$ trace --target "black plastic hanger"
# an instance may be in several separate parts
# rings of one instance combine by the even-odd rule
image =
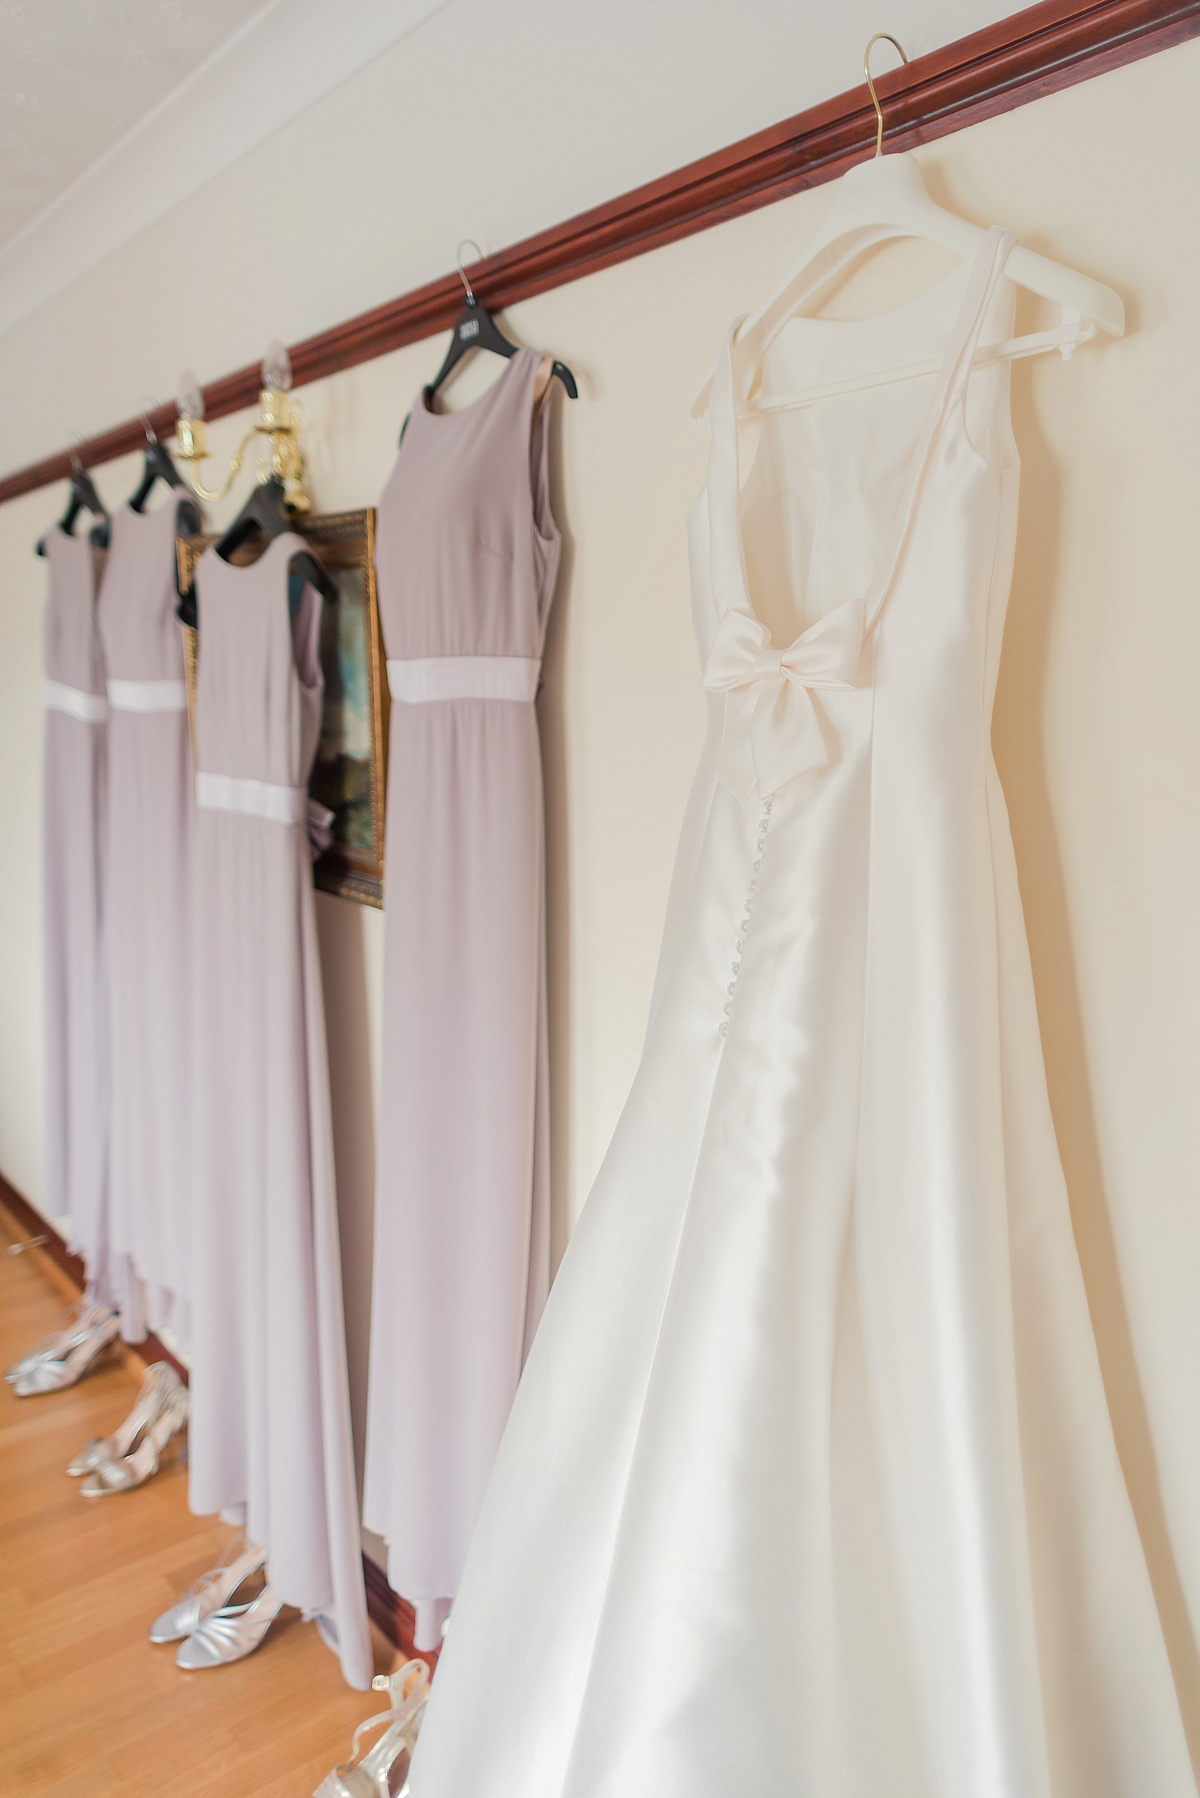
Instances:
[[[239,514],[214,547],[217,555],[226,561],[255,534],[261,536],[266,544],[295,527],[295,519],[287,508],[284,484],[277,475],[271,475],[267,481],[257,485]],[[338,599],[337,587],[313,553],[307,549],[295,553],[289,560],[289,567],[307,581],[331,604]]]
[[[97,522],[89,529],[88,539],[93,547],[103,549],[108,547],[110,521],[109,516],[90,477],[77,454],[73,454],[71,480],[67,507],[57,526],[64,534],[71,535],[79,512],[85,508],[95,515]],[[36,554],[46,556],[45,536],[36,543]]]
[[[272,475],[264,482],[256,483],[240,512],[215,545],[216,553],[226,561],[245,543],[257,535],[269,542],[292,528],[293,520],[287,508],[284,484],[278,476]]]
[[[144,414],[142,420],[146,436],[146,443],[142,476],[137,489],[128,502],[130,510],[141,513],[150,494],[157,482],[161,480],[173,489],[182,491],[185,495],[177,505],[177,518],[181,534],[199,534],[202,524],[198,507],[188,492],[168,449],[158,439]]]
[[[511,360],[520,347],[504,336],[489,311],[476,298],[462,264],[461,251],[469,239],[459,246],[458,271],[466,293],[465,303],[455,323],[452,339],[441,367],[426,391],[431,397],[441,387],[462,358],[473,349],[485,349]],[[566,364],[557,359],[552,363],[551,378],[558,377],[569,397],[578,398],[578,389],[574,376]]]
[[[160,443],[144,412],[141,416],[146,439],[142,477],[136,490],[128,502],[129,509],[141,514],[152,490],[159,480],[184,495],[176,503],[176,535],[198,535],[202,529],[202,521],[198,506],[186,487],[166,446]],[[176,589],[182,607],[188,599],[179,585],[180,576],[177,562],[176,569]],[[181,615],[181,608],[177,608],[177,615]]]

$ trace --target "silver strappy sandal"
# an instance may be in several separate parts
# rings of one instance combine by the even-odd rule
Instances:
[[[14,1384],[32,1371],[38,1363],[47,1360],[60,1360],[86,1340],[100,1322],[112,1314],[112,1305],[96,1304],[91,1298],[83,1297],[70,1309],[66,1325],[41,1339],[7,1370],[4,1377],[8,1383]]]
[[[268,1583],[252,1603],[225,1607],[212,1612],[196,1627],[181,1645],[176,1655],[176,1665],[187,1671],[196,1671],[229,1664],[246,1657],[260,1646],[283,1603],[283,1599]]]
[[[85,1478],[81,1487],[84,1497],[95,1498],[130,1491],[143,1484],[158,1471],[162,1454],[170,1440],[186,1425],[189,1406],[188,1391],[177,1380],[174,1388],[169,1390],[150,1423],[143,1428],[140,1440],[132,1452],[115,1459],[102,1459]]]
[[[180,1387],[179,1377],[169,1362],[156,1362],[147,1367],[143,1381],[133,1408],[111,1436],[91,1439],[69,1464],[66,1471],[70,1477],[82,1477],[97,1468],[103,1461],[121,1459],[129,1453],[140,1433],[152,1423],[169,1393]]]
[[[242,1533],[232,1538],[216,1566],[202,1574],[176,1603],[158,1617],[150,1627],[149,1640],[160,1645],[187,1639],[212,1613],[227,1607],[241,1585],[265,1564],[267,1550],[252,1542]]]
[[[402,1756],[411,1757],[430,1692],[430,1668],[423,1659],[406,1660],[392,1675],[377,1675],[371,1684],[374,1690],[390,1692],[391,1708],[366,1720],[354,1733],[351,1763],[335,1767],[314,1791],[313,1798],[391,1798],[393,1772]],[[360,1739],[366,1732],[382,1724],[387,1726],[383,1735],[361,1760],[357,1760]]]
[[[110,1312],[94,1321],[86,1332],[71,1339],[73,1344],[36,1360],[26,1371],[12,1382],[14,1394],[22,1398],[53,1393],[74,1385],[88,1372],[100,1356],[117,1343],[120,1331],[119,1315]]]

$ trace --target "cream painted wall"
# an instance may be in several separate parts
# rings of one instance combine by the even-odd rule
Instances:
[[[1200,1073],[1200,832],[1193,792],[1198,756],[1200,370],[1195,337],[1200,282],[1200,123],[1190,101],[1200,79],[1200,44],[1192,43],[975,127],[921,153],[934,195],[975,220],[1011,223],[1024,239],[1106,280],[1126,297],[1127,339],[1014,369],[1014,414],[1024,467],[1020,540],[994,734],[1021,870],[1051,1094],[1114,1415],[1197,1748],[1200,1744],[1200,1671],[1193,1624],[1200,1621],[1200,1349],[1197,1089]],[[729,318],[761,297],[825,213],[827,189],[795,199],[513,309],[508,323],[519,339],[556,349],[580,375],[582,398],[555,415],[555,504],[568,541],[541,702],[550,841],[556,1244],[560,1251],[608,1140],[639,1055],[673,850],[701,728],[682,517],[703,475],[705,436],[688,411]],[[54,490],[0,508],[0,1168],[36,1202],[42,1192],[39,834],[39,608],[44,572],[29,547],[61,502]],[[321,897],[356,1403],[362,1406],[381,929],[380,915]],[[380,491],[410,395],[440,357],[441,343],[415,346],[306,390],[314,485],[322,509],[369,503]],[[196,246],[188,217],[163,219],[143,245],[157,267],[183,268]],[[41,336],[31,325],[21,343],[53,382],[64,300]],[[99,470],[99,486],[114,503],[135,483],[133,461]],[[106,298],[105,329],[128,334],[119,294]],[[243,421],[223,420],[210,434],[218,451],[232,445]]]

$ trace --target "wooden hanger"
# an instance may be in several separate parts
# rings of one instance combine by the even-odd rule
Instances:
[[[964,260],[974,259],[985,232],[937,204],[927,194],[916,159],[909,152],[882,154],[883,114],[870,71],[870,54],[875,43],[886,37],[908,62],[902,47],[890,34],[876,33],[867,44],[863,69],[878,121],[875,157],[846,171],[829,214],[803,254],[763,305],[737,328],[733,343],[742,362],[756,366],[812,285],[824,261],[832,268],[842,260],[829,252],[849,236],[860,235],[864,248],[896,238],[915,237],[941,245]],[[1005,265],[1005,274],[1019,285],[1061,306],[1061,323],[1056,329],[1024,335],[980,348],[975,361],[1011,360],[1057,348],[1065,357],[1101,329],[1114,336],[1124,335],[1124,306],[1119,296],[1105,285],[1033,251],[1014,244]],[[746,410],[747,416],[814,403],[818,399],[936,373],[937,363],[887,371],[777,398]],[[694,402],[693,415],[700,416],[709,401],[711,378]]]

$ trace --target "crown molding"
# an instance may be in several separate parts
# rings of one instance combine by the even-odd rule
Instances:
[[[450,0],[355,0],[351,6],[331,7],[326,0],[272,0],[0,248],[0,335],[8,330],[185,199],[445,6]]]

